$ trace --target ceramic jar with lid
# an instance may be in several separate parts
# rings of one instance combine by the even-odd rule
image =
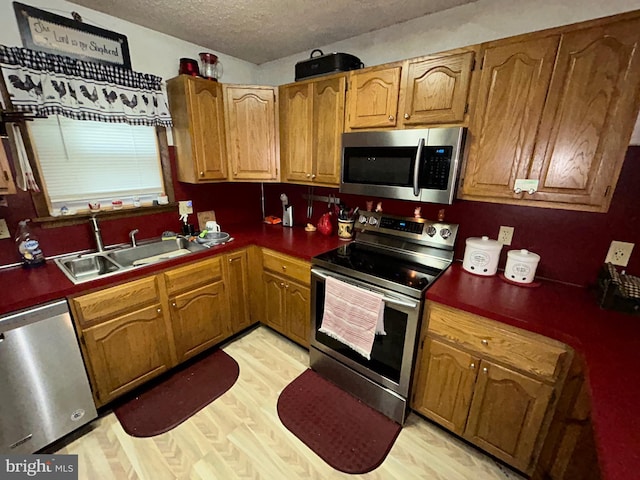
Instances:
[[[507,260],[504,275],[509,280],[518,283],[529,283],[533,282],[540,257],[538,254],[529,251],[525,249],[519,250],[511,250],[507,252]]]
[[[502,247],[502,243],[496,240],[490,239],[486,236],[480,237],[471,237],[466,239],[466,245],[463,262],[463,269],[471,273],[484,276],[488,276],[495,275],[497,270],[499,260]]]

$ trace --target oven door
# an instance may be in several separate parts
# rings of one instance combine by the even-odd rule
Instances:
[[[311,311],[311,345],[331,357],[373,381],[395,392],[404,398],[408,396],[413,358],[417,340],[418,325],[421,317],[422,302],[392,291],[330,271],[314,267],[311,271],[312,288]],[[325,279],[329,276],[361,288],[384,295],[384,325],[387,335],[376,335],[371,354],[370,361],[339,341],[319,331],[322,324],[325,296]]]

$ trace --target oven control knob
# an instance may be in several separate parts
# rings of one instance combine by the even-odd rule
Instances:
[[[443,239],[446,239],[451,236],[452,233],[450,229],[448,228],[444,228],[440,230],[440,234]]]
[[[431,225],[427,228],[427,232],[426,233],[431,237],[432,237],[437,233],[436,228],[432,225]]]
[[[378,224],[378,219],[372,216],[370,218],[369,216],[368,223],[373,226],[374,226]]]
[[[367,217],[363,215],[360,215],[358,221],[358,222],[362,224],[366,224],[367,222]]]

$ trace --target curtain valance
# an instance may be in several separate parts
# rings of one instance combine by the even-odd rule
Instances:
[[[116,66],[89,62],[64,56],[31,50],[19,47],[0,46],[0,65],[14,110],[41,115],[57,114],[79,120],[128,123],[134,125],[161,126],[172,126],[166,97],[161,88],[162,79],[158,76],[136,72]]]

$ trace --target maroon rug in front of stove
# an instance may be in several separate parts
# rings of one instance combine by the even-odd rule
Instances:
[[[158,383],[154,384],[115,408],[114,412],[124,429],[129,435],[137,437],[151,437],[171,430],[230,389],[237,380],[240,368],[234,359],[221,350],[215,351],[186,366],[179,369]]]
[[[334,468],[345,473],[356,474],[369,472],[379,466],[385,459],[402,427],[308,368],[285,388],[278,399],[277,409],[282,424],[319,456]]]

